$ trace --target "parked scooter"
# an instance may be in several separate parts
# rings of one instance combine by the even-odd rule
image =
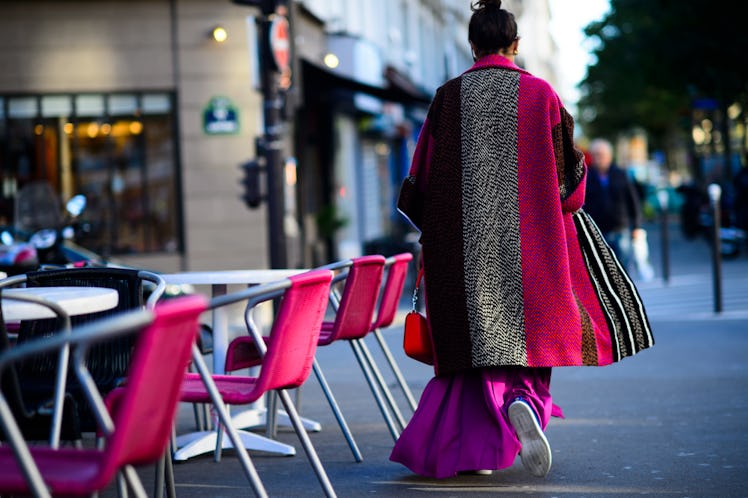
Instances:
[[[80,217],[85,209],[87,201],[84,195],[75,195],[67,202],[63,212],[58,196],[47,182],[36,182],[24,186],[16,195],[15,227],[0,227],[0,270],[10,276],[42,269],[89,266],[128,268],[74,243],[75,239],[87,231],[86,223],[80,222]],[[198,344],[204,354],[212,353],[212,337],[210,327],[202,324]],[[195,292],[190,286],[168,286],[163,295],[163,299]],[[144,299],[152,289],[146,288]]]
[[[30,236],[29,241],[36,249],[40,264],[56,264],[60,265],[79,262],[89,262],[99,264],[105,264],[104,258],[77,245],[74,241],[81,228],[76,221],[86,207],[86,197],[80,194],[74,196],[67,202],[64,215],[60,223],[54,227],[39,229]]]
[[[17,192],[15,207],[15,226],[3,231],[0,265],[8,275],[24,273],[44,265],[56,265],[83,264],[106,265],[107,261],[101,256],[78,245],[74,241],[84,227],[78,220],[86,205],[86,198],[82,195],[75,195],[66,204],[63,211],[57,194],[47,182],[36,182],[26,185]]]
[[[20,241],[15,238],[12,227],[3,227],[0,233],[0,271],[8,275],[14,275],[34,270],[39,266],[38,255],[35,247],[29,241]]]

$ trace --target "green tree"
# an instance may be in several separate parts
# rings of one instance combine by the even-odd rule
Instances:
[[[636,126],[645,128],[657,147],[663,147],[672,134],[688,132],[691,124],[691,103],[698,98],[714,99],[723,113],[731,103],[748,104],[748,66],[743,62],[748,44],[748,37],[741,33],[745,23],[741,21],[742,0],[718,0],[710,3],[697,0],[611,0],[611,9],[604,19],[586,26],[586,35],[596,41],[596,62],[588,67],[586,76],[581,84],[580,121],[587,134],[612,136]]]

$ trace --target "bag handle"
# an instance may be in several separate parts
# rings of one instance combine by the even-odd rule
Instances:
[[[424,275],[424,271],[423,267],[421,267],[417,276],[414,288],[412,300],[412,311],[416,311],[417,305],[418,296],[418,292],[421,280]]]

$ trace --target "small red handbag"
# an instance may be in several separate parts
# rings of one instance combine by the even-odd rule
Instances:
[[[406,315],[404,329],[404,338],[403,345],[406,355],[420,362],[430,365],[434,363],[431,332],[427,318],[416,309],[418,294],[418,290],[423,274],[423,269],[421,269],[418,274],[413,294],[412,306],[412,310]]]

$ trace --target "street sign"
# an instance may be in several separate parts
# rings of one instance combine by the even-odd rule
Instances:
[[[279,72],[284,72],[289,69],[290,59],[290,34],[289,23],[286,16],[274,15],[270,25],[269,36],[270,47],[275,64]]]
[[[203,110],[203,132],[209,135],[234,134],[239,133],[238,109],[228,98],[219,96],[212,98]]]

